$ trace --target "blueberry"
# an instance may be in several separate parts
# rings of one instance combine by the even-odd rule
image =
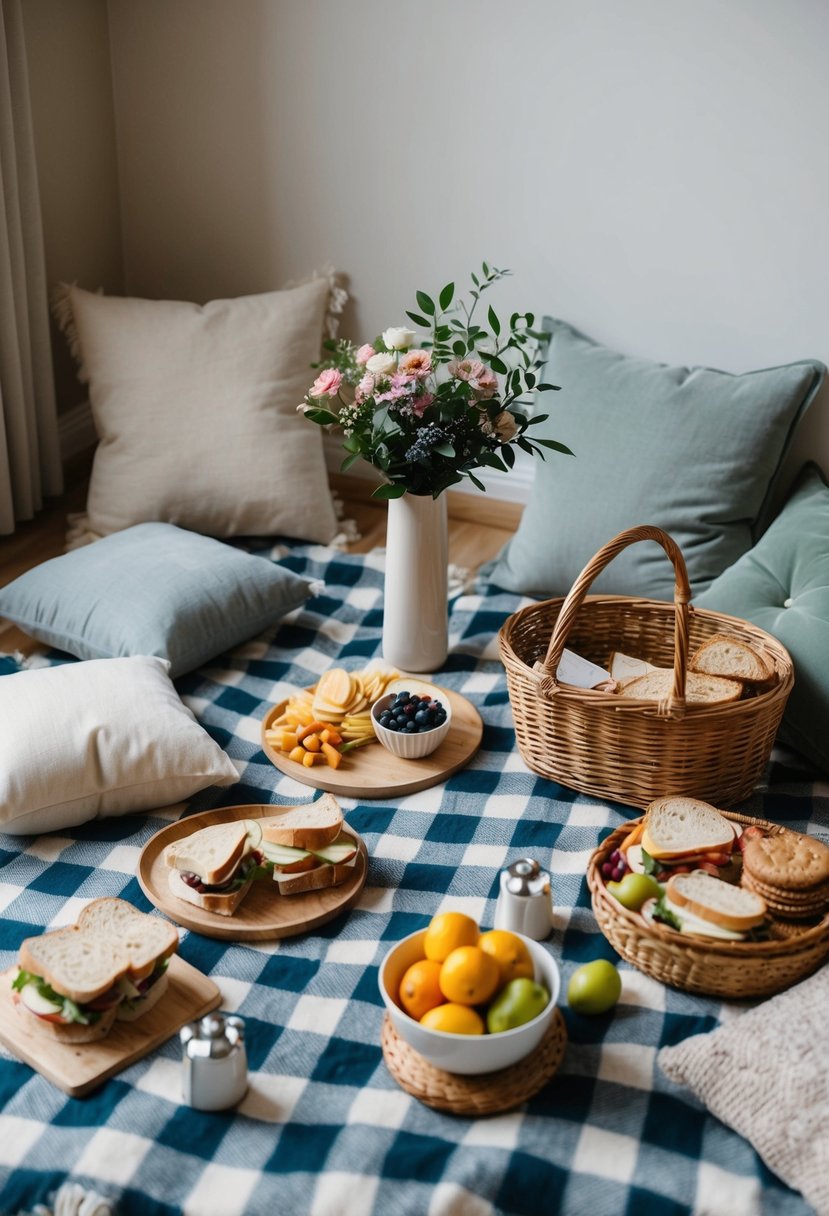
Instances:
[[[396,701],[398,703],[403,704],[408,701],[409,697],[409,692],[400,692],[397,694]]]
[[[428,711],[420,709],[422,710],[417,711],[415,715],[415,722],[420,726],[427,726],[429,723],[429,718]]]
[[[389,721],[386,728],[391,731],[397,731],[400,729],[396,720],[392,718]]]

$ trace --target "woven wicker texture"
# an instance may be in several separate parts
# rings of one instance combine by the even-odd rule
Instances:
[[[604,546],[582,572],[567,596],[528,606],[509,617],[499,633],[500,656],[505,667],[519,750],[527,766],[543,776],[587,794],[644,808],[657,797],[670,794],[690,795],[724,807],[748,798],[766,765],[794,679],[792,662],[786,649],[768,633],[734,617],[689,607],[690,591],[684,560],[675,542],[659,528],[643,526],[625,531]],[[767,690],[728,704],[687,704],[684,697],[688,659],[701,643],[717,633],[743,640],[770,659],[777,681]],[[664,704],[559,684],[555,675],[565,646],[605,668],[613,651],[619,651],[674,670],[673,692]],[[676,582],[674,603],[624,597],[587,596],[592,580],[627,546],[647,539],[660,544],[673,564]]]
[[[403,1089],[424,1104],[447,1113],[469,1116],[483,1116],[508,1111],[522,1104],[544,1087],[556,1073],[564,1057],[567,1041],[565,1023],[560,1010],[556,1009],[549,1030],[533,1053],[513,1066],[494,1072],[472,1076],[463,1076],[447,1072],[432,1065],[421,1056],[398,1035],[388,1015],[384,1019],[381,1042],[384,1059],[390,1074]]]
[[[829,955],[829,913],[816,924],[797,926],[772,923],[772,938],[762,942],[731,942],[680,935],[669,927],[658,924],[648,925],[639,914],[626,909],[608,893],[601,872],[601,866],[640,820],[633,820],[616,829],[591,856],[587,872],[593,910],[601,931],[620,956],[645,973],[665,984],[693,993],[742,1000],[771,995],[784,990],[816,970]],[[788,830],[770,822],[729,813],[727,817],[746,826],[754,824],[773,834]]]

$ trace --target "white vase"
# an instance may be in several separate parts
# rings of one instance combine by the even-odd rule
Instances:
[[[431,673],[442,667],[448,652],[448,546],[446,494],[437,497],[407,494],[388,502],[382,649],[384,659],[399,670],[416,673]]]

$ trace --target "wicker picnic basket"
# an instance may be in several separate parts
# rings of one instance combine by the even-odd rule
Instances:
[[[724,807],[749,797],[767,763],[794,678],[790,655],[775,638],[741,619],[690,607],[691,594],[684,559],[675,541],[658,527],[640,526],[621,533],[602,548],[579,575],[568,595],[527,606],[509,617],[499,633],[500,655],[505,666],[519,752],[530,769],[563,785],[594,796],[645,808],[655,797],[672,794],[691,795]],[[728,704],[686,704],[685,687],[689,653],[716,633],[746,641],[771,659],[777,678],[770,689]],[[662,704],[558,683],[556,673],[565,646],[605,668],[613,651],[629,654],[674,671],[672,695]],[[586,595],[595,577],[627,546],[646,539],[660,543],[675,571],[675,603],[640,598]]]
[[[601,931],[620,956],[645,973],[663,983],[691,993],[717,996],[726,999],[750,999],[772,995],[789,987],[814,972],[829,956],[829,912],[817,923],[782,922],[773,920],[770,940],[754,942],[727,942],[699,936],[685,936],[660,923],[648,924],[640,914],[626,909],[607,891],[600,868],[640,820],[634,820],[615,829],[592,854],[586,874],[594,913]],[[723,812],[728,818],[745,826],[756,824],[772,835],[789,830],[764,820]]]

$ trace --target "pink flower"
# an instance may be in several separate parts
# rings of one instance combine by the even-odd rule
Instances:
[[[422,417],[427,407],[432,404],[435,399],[434,394],[426,392],[417,396],[412,399],[412,406],[414,414],[418,417]]]
[[[360,404],[372,395],[375,385],[375,379],[370,373],[366,372],[361,379],[356,387],[355,396],[356,403]]]
[[[482,399],[489,399],[493,397],[498,390],[498,382],[495,373],[489,368],[485,367],[469,381],[477,396]]]
[[[479,360],[475,360],[467,358],[459,361],[453,361],[448,364],[448,371],[454,378],[466,381],[473,381],[486,371],[484,364]]]
[[[365,365],[372,356],[376,353],[374,347],[367,343],[360,346],[355,355],[355,360],[357,364],[361,366]]]
[[[423,379],[432,372],[432,365],[431,354],[427,351],[418,349],[409,351],[401,357],[398,366],[400,372],[406,373],[419,379]]]
[[[309,395],[313,397],[318,398],[333,396],[338,392],[341,386],[343,377],[341,373],[334,369],[325,369],[317,378],[309,391]]]

